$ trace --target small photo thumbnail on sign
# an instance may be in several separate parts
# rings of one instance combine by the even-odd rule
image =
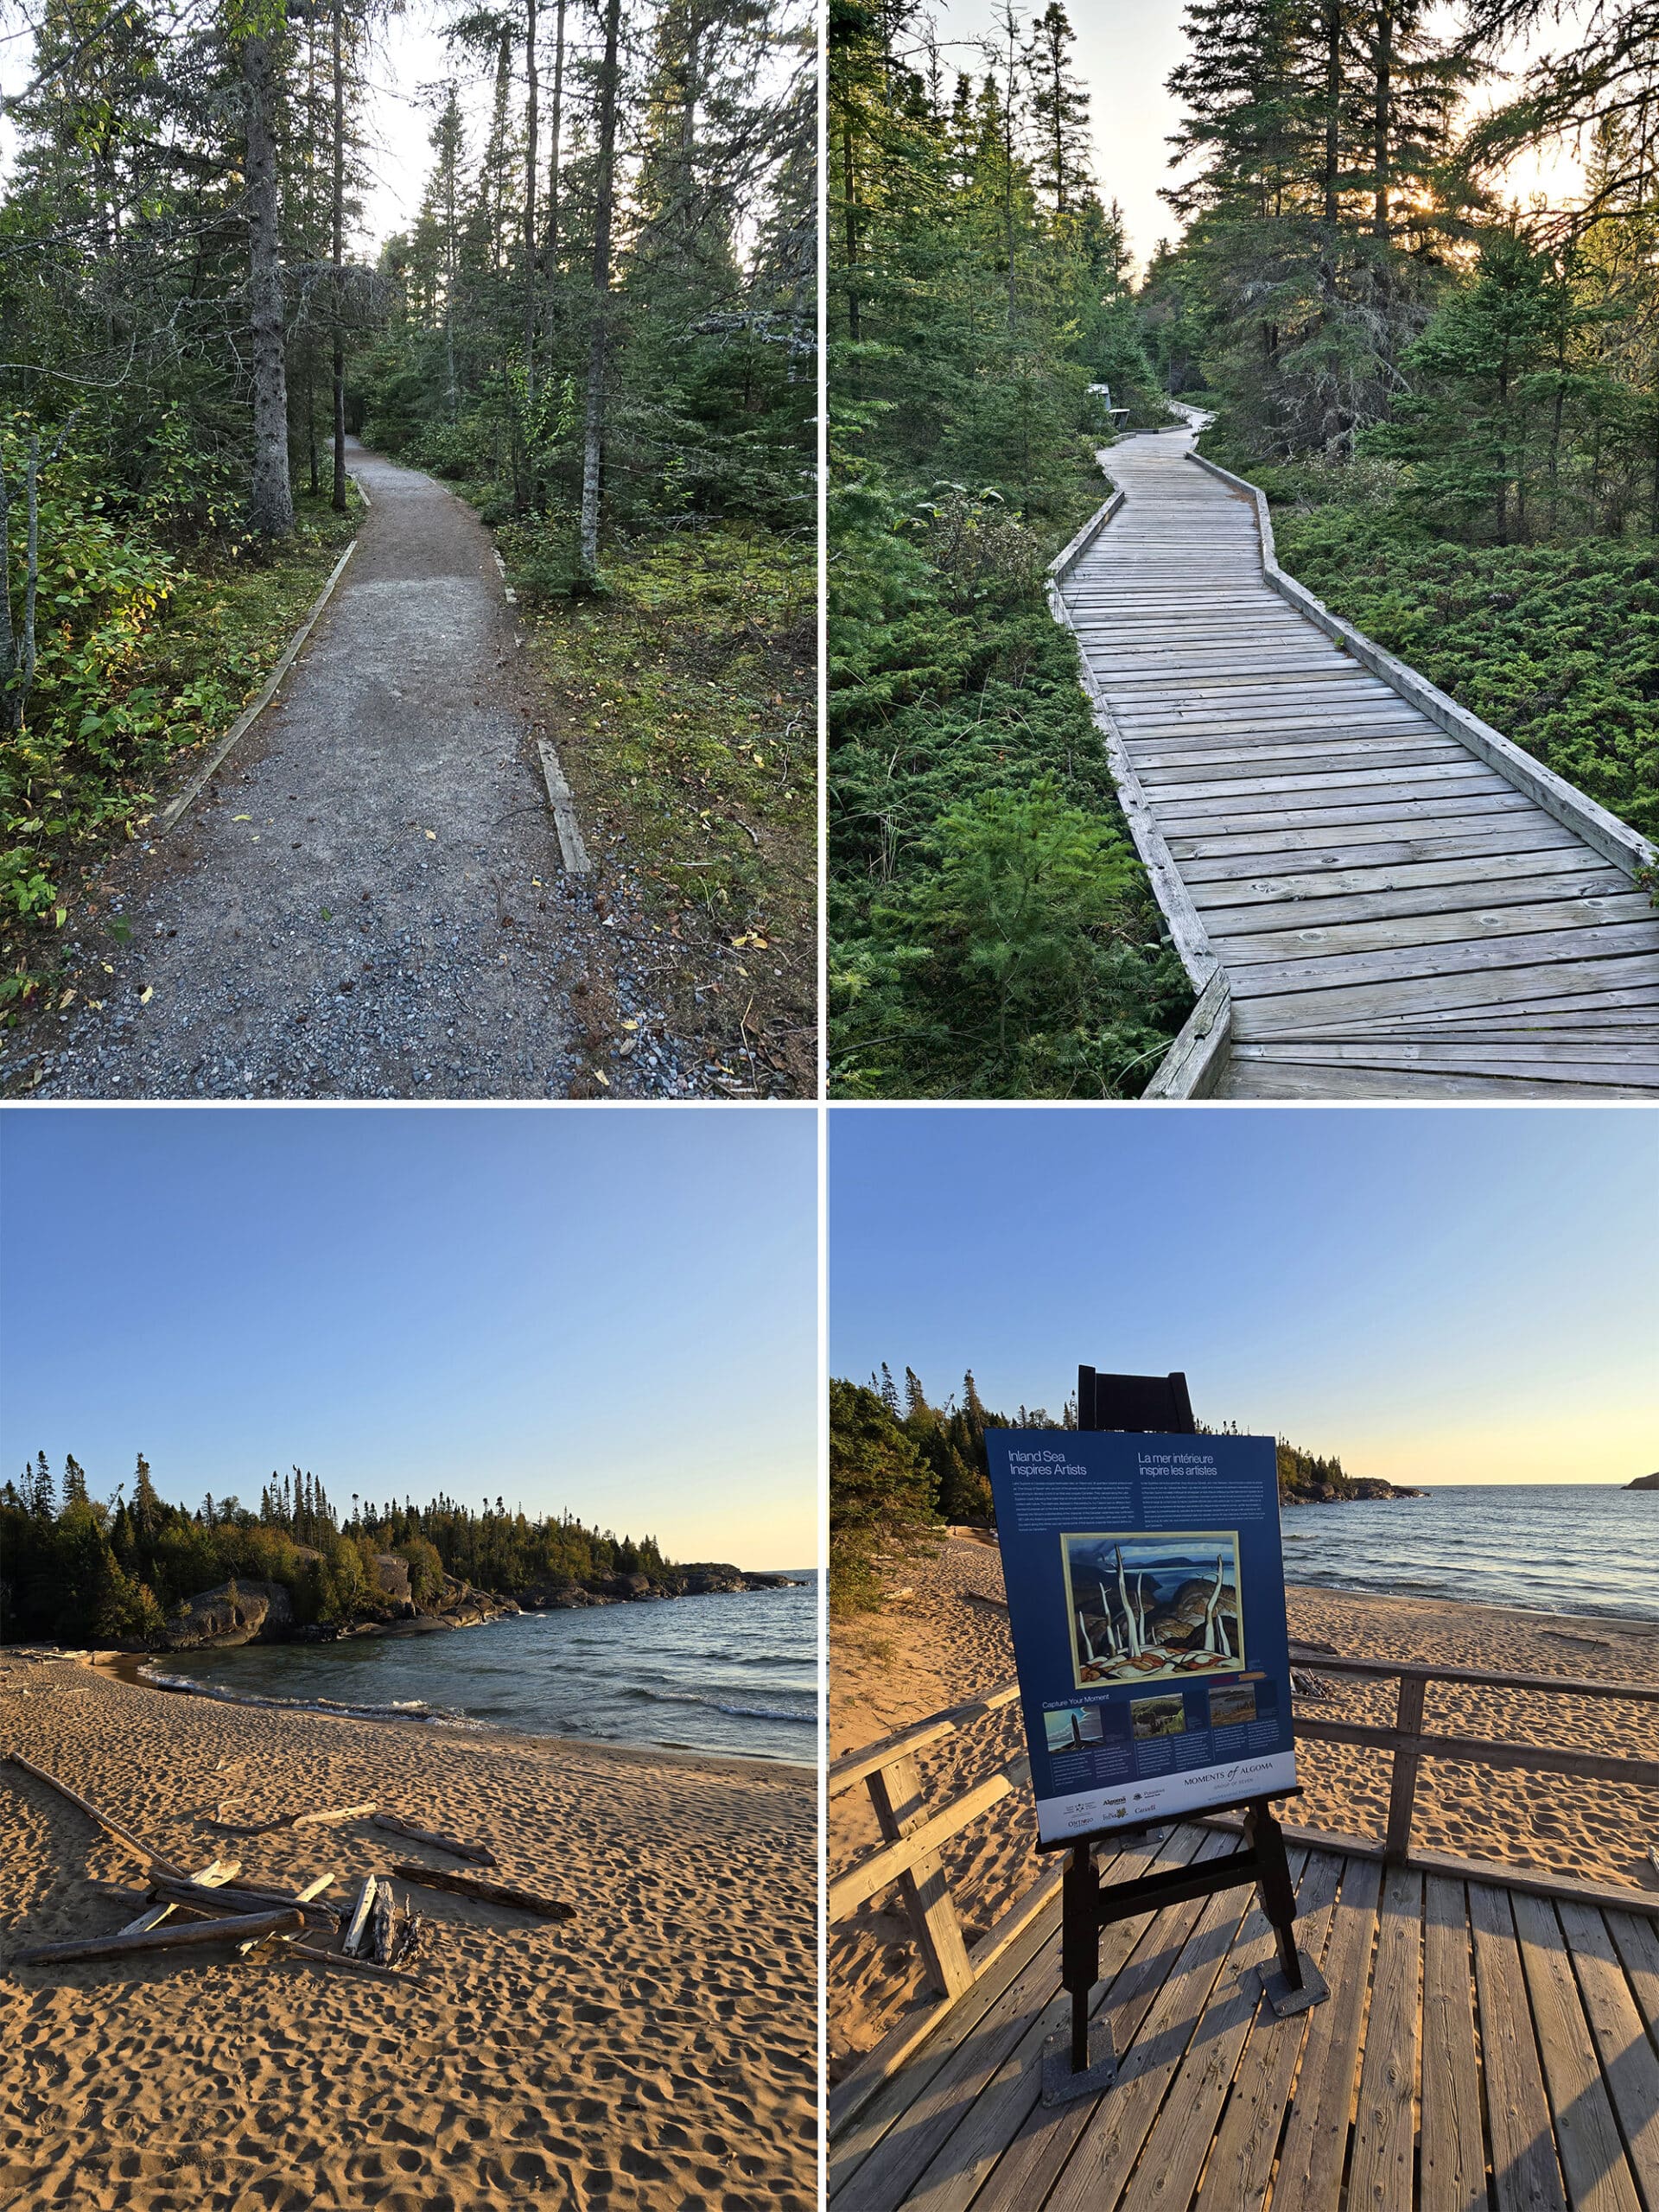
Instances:
[[[1258,1717],[1254,1684],[1213,1686],[1208,1692],[1210,1725],[1213,1729],[1252,1722]]]
[[[1098,1707],[1079,1707],[1046,1712],[1044,1717],[1047,1749],[1054,1755],[1101,1743],[1103,1739],[1103,1717]]]
[[[1065,1534],[1060,1539],[1065,1574],[1075,1682],[1080,1689],[1105,1685],[1138,1686],[1155,1680],[1239,1673],[1246,1664],[1236,1534],[1229,1530]]]
[[[1133,1700],[1130,1707],[1133,1732],[1136,1738],[1168,1737],[1185,1732],[1185,1701],[1178,1694]]]

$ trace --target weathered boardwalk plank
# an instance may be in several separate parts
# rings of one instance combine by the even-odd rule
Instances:
[[[1281,2021],[1259,2002],[1258,1973],[1273,1948],[1254,1897],[1241,1889],[1109,1930],[1093,2005],[1110,2020],[1121,2068],[1113,2088],[1052,2109],[1040,2103],[1041,2044],[1065,2020],[1068,2001],[1058,1984],[1058,1904],[1039,1923],[1043,1936],[991,1996],[970,1991],[845,2129],[831,2133],[830,2204],[842,2212],[1652,2212],[1659,2199],[1659,1934],[1649,1921],[1589,1904],[1548,1901],[1318,1848],[1294,1853],[1300,1943],[1331,1982],[1329,2002]],[[1215,1853],[1222,1839],[1189,1827],[1122,1856],[1122,1875]]]
[[[1058,592],[1119,748],[1233,994],[1232,1040],[1214,1095],[1237,1097],[1651,1097],[1659,1089],[1659,913],[1630,874],[1329,636],[1268,582],[1252,502],[1190,460],[1191,432],[1159,432],[1122,440],[1109,458],[1124,502],[1062,576]],[[1459,1062],[1424,1056],[1435,1044],[1476,1048]],[[1615,1063],[1584,1047],[1608,1041],[1624,1048]]]

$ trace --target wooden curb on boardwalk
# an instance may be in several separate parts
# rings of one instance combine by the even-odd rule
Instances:
[[[1563,779],[1333,612],[1278,564],[1268,499],[1261,488],[1194,451],[1185,456],[1197,466],[1249,499],[1254,507],[1263,573],[1268,585],[1376,677],[1632,879],[1654,865],[1659,855],[1641,835]]]
[[[168,832],[213,777],[226,757],[271,701],[322,612],[357,544],[355,535],[346,549],[256,700],[244,711],[182,793],[162,810],[154,834],[158,836]]]
[[[1078,648],[1079,680],[1089,699],[1130,834],[1198,1001],[1142,1095],[1148,1098],[1198,1098],[1212,1091],[1225,1065],[1231,1025],[1230,989],[1224,969],[1163,836],[1104,694],[1093,675],[1060,587],[1065,577],[1125,502],[1125,492],[1116,488],[1049,566],[1046,589],[1051,614],[1072,637]]]

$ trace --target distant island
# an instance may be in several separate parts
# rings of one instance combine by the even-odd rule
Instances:
[[[353,1496],[350,1517],[342,1520],[320,1481],[297,1468],[264,1485],[257,1510],[209,1495],[194,1511],[162,1500],[141,1452],[128,1498],[124,1483],[110,1503],[90,1497],[84,1470],[70,1454],[59,1484],[42,1451],[20,1480],[0,1487],[0,1643],[38,1640],[148,1652],[435,1633],[525,1612],[802,1586],[790,1575],[745,1573],[727,1562],[671,1563],[652,1536],[636,1540],[589,1529],[570,1515],[530,1519],[499,1499],[477,1511],[448,1498],[378,1507]]]
[[[1659,1471],[1635,1478],[1624,1486],[1628,1491],[1659,1491]]]

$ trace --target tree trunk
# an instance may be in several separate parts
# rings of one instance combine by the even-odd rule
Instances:
[[[1378,9],[1374,125],[1375,194],[1373,226],[1376,236],[1386,239],[1389,235],[1389,195],[1392,114],[1392,67],[1395,21],[1391,0],[1382,0]]]
[[[556,41],[550,122],[547,209],[544,234],[543,273],[544,334],[550,346],[556,327],[561,179],[560,173],[562,120],[566,23],[568,0],[556,0]]]
[[[334,471],[332,505],[334,511],[343,513],[346,511],[346,491],[342,276],[343,265],[344,164],[344,74],[342,48],[342,0],[332,0],[331,24],[333,89],[333,300],[334,329],[333,358]]]
[[[605,0],[603,59],[601,70],[592,290],[592,321],[585,413],[579,558],[582,575],[591,582],[597,575],[601,473],[611,277],[611,240],[614,190],[614,165],[620,0]]]
[[[328,26],[334,41],[334,514],[342,516],[345,511],[345,302],[340,278],[345,266],[345,60],[340,54],[340,12],[344,0],[335,0]]]
[[[843,118],[842,144],[843,194],[848,276],[849,339],[855,345],[860,340],[860,306],[857,283],[857,261],[856,177],[850,106]]]
[[[524,264],[524,365],[527,408],[533,408],[536,400],[537,338],[540,308],[537,227],[537,196],[538,145],[538,117],[537,25],[536,0],[526,0],[525,62],[527,80],[525,178],[523,223],[523,246]]]
[[[1325,107],[1324,222],[1334,231],[1339,220],[1340,125],[1342,85],[1342,16],[1340,0],[1327,0],[1325,20],[1326,39],[1326,73]]]
[[[294,513],[289,469],[283,283],[278,229],[278,177],[272,129],[275,99],[275,65],[270,40],[252,35],[244,41],[241,58],[246,119],[246,186],[250,232],[250,317],[252,355],[254,448],[250,501],[251,521],[256,532],[270,540],[285,537],[293,531]]]

